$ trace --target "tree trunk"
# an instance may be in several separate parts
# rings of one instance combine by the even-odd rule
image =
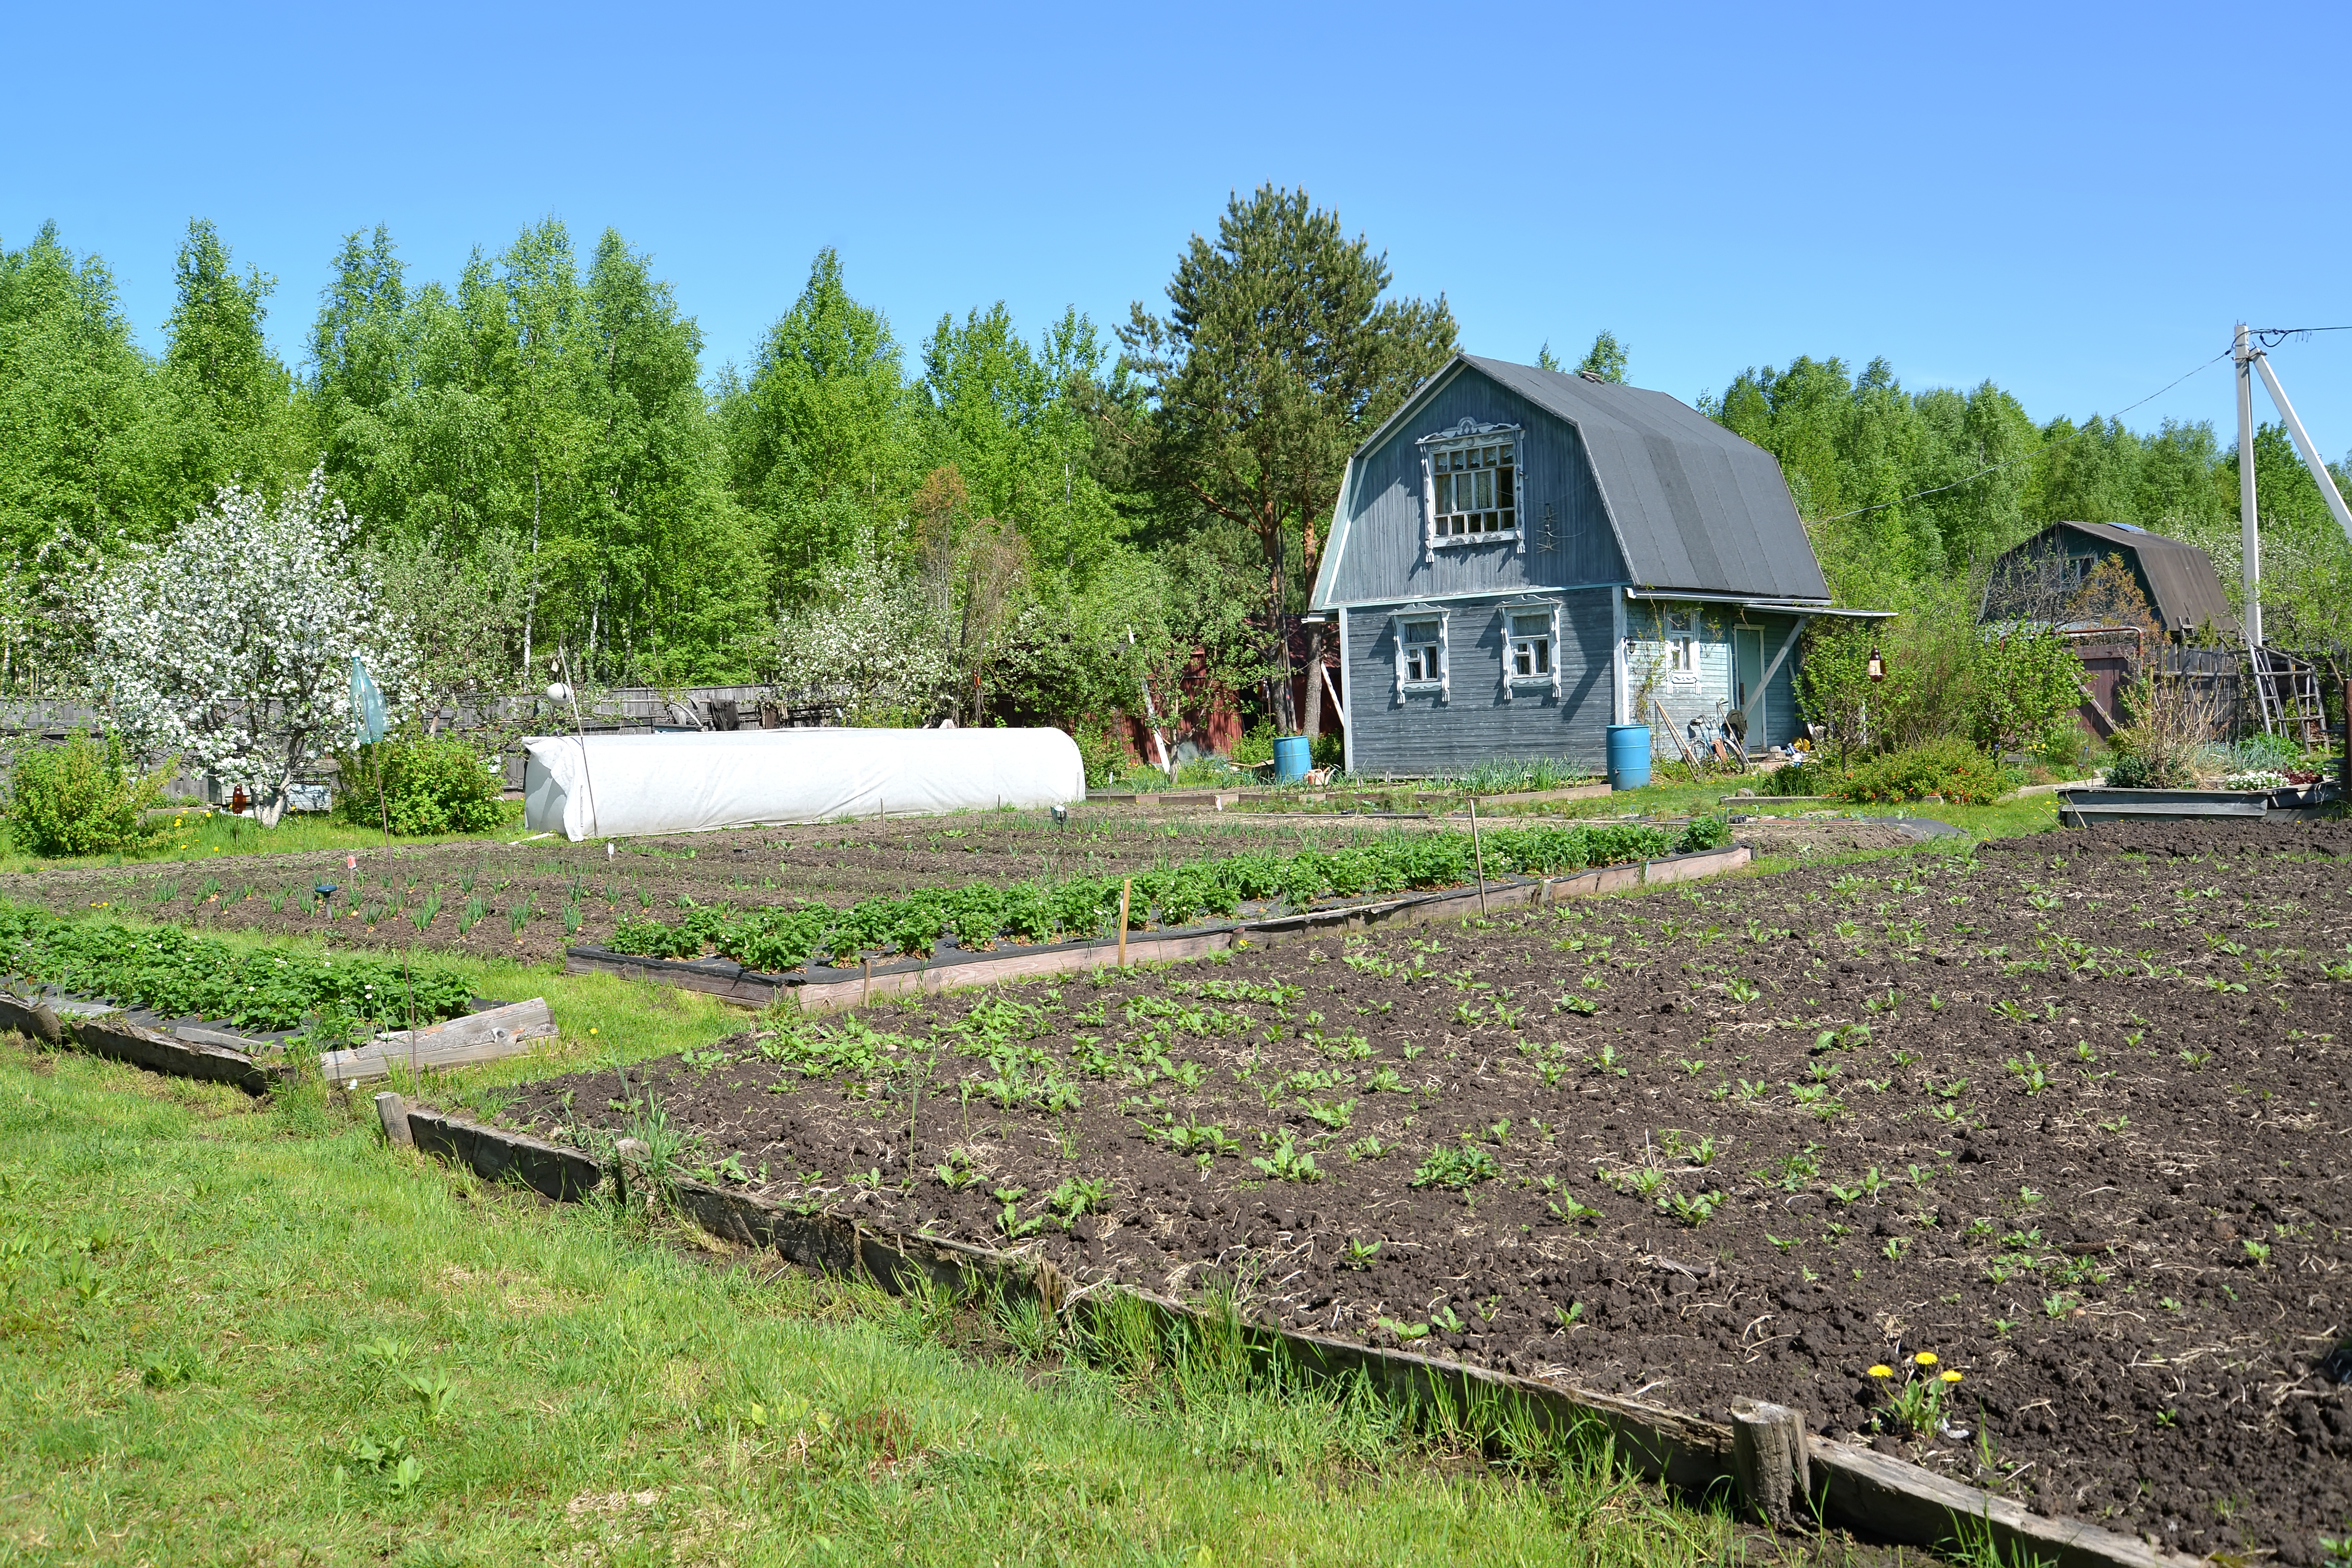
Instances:
[[[1309,739],[1310,752],[1320,732],[1323,704],[1323,684],[1322,676],[1324,627],[1319,623],[1307,626],[1307,654],[1306,670],[1305,716],[1302,732]]]
[[[534,457],[533,477],[534,489],[533,522],[530,543],[530,564],[525,618],[523,658],[525,682],[530,682],[532,662],[533,631],[538,585],[536,562],[540,541],[541,508],[541,488],[540,461]]]

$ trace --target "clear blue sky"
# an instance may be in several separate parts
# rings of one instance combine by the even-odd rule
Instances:
[[[1906,385],[2002,384],[2038,418],[2119,409],[2226,347],[2230,324],[2352,324],[2340,118],[2352,8],[2273,5],[2247,27],[2226,6],[1382,6],[771,7],[40,7],[11,5],[8,150],[0,181],[0,244],[21,245],[45,218],[111,263],[143,341],[158,342],[177,239],[192,214],[216,220],[238,259],[278,277],[271,333],[295,362],[341,235],[385,222],[417,279],[452,277],[474,245],[495,250],[546,213],[570,223],[583,251],[608,225],[647,251],[706,331],[708,366],[739,359],[794,296],[818,247],[838,247],[854,292],[883,309],[910,347],[942,313],[1004,299],[1026,331],[1074,302],[1107,329],[1160,289],[1187,236],[1212,227],[1230,189],[1301,184],[1389,254],[1400,289],[1449,297],[1473,352],[1528,361],[1545,340],[1571,358],[1605,325],[1632,346],[1633,380],[1686,397],[1801,353],[1889,359]],[[2285,346],[2274,359],[2325,452],[2352,449],[2352,331]],[[2128,419],[2210,418],[2231,438],[2231,383],[2217,365]]]

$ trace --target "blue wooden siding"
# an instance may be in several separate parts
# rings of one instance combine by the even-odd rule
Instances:
[[[1338,605],[1380,604],[1627,581],[1625,570],[1575,427],[1478,374],[1462,371],[1356,466],[1347,502],[1349,522],[1329,599]],[[1525,554],[1516,541],[1439,545],[1433,562],[1423,563],[1423,496],[1418,438],[1458,425],[1463,418],[1521,426],[1517,456],[1523,473]]]
[[[1693,671],[1667,670],[1668,648],[1656,635],[1663,624],[1652,622],[1653,601],[1629,604],[1626,628],[1629,698],[1639,700],[1643,672],[1654,666],[1661,670],[1651,693],[1657,706],[1646,706],[1637,719],[1652,723],[1654,756],[1679,758],[1675,731],[1688,739],[1694,719],[1712,725],[1729,710],[1733,694],[1734,627],[1754,627],[1761,632],[1761,660],[1768,666],[1793,624],[1790,617],[1747,614],[1725,607],[1654,605],[1660,618],[1678,608],[1698,610]],[[1799,732],[1793,679],[1800,654],[1793,649],[1768,687],[1761,710],[1762,727],[1750,729],[1749,750],[1786,743]],[[1674,731],[1659,720],[1658,707],[1663,707]]]
[[[1616,587],[1544,595],[1509,595],[1443,605],[1448,623],[1450,691],[1444,699],[1418,691],[1399,695],[1396,680],[1396,632],[1388,612],[1412,601],[1349,609],[1345,648],[1351,771],[1377,776],[1423,776],[1460,773],[1492,759],[1556,757],[1600,770],[1605,760],[1605,729],[1612,719]],[[1539,599],[1561,603],[1560,634],[1553,652],[1560,675],[1560,693],[1521,686],[1505,698],[1505,604],[1527,605]]]

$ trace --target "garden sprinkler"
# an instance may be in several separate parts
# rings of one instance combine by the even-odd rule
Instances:
[[[331,899],[339,889],[338,885],[322,882],[315,885],[314,892],[331,919]]]

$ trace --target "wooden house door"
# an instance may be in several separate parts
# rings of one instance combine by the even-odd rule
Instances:
[[[1732,701],[1735,708],[1743,708],[1750,701],[1750,693],[1762,685],[1764,664],[1763,628],[1734,627],[1732,631],[1733,658]],[[1760,703],[1749,716],[1748,745],[1753,748],[1766,743],[1767,717],[1764,705]]]

